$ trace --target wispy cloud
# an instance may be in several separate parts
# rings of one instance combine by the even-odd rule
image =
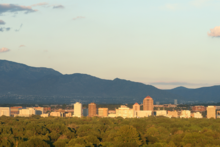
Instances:
[[[0,20],[0,25],[5,25],[5,22],[2,20]]]
[[[20,31],[23,25],[22,23],[19,28],[19,29],[14,30],[17,32]]]
[[[43,3],[39,3],[31,5],[31,7],[40,6],[44,6],[49,4],[45,2]]]
[[[54,4],[53,9],[63,9],[65,7],[62,5],[55,5]]]
[[[220,26],[217,26],[212,29],[210,29],[210,33],[209,31],[208,36],[215,37],[220,37]]]
[[[78,17],[74,17],[73,20],[78,20],[86,18],[83,16],[76,16]]]
[[[9,31],[12,29],[9,27],[0,27],[0,32]]]
[[[17,12],[21,12],[22,11],[26,13],[26,14],[29,13],[38,11],[31,8],[33,7],[29,6],[23,6],[12,4],[0,4],[0,14],[8,12],[14,12],[12,13]]]
[[[21,45],[18,47],[27,47],[25,45]]]
[[[0,49],[0,53],[2,53],[10,51],[8,48],[3,47],[3,48]]]

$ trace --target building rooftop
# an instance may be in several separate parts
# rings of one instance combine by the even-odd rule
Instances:
[[[137,102],[133,105],[139,105]]]
[[[148,96],[146,97],[144,98],[146,99],[153,99],[149,96]]]

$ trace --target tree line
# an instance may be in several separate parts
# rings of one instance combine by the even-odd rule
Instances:
[[[220,147],[220,119],[193,119],[195,118],[186,119],[159,117],[137,118],[124,119],[120,117],[114,118],[87,117],[77,118],[64,118],[54,117],[42,118],[38,116],[33,116],[28,118],[14,117],[4,117],[0,117],[0,147]]]

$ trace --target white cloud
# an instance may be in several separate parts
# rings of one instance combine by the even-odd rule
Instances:
[[[4,47],[0,49],[0,53],[2,53],[10,51],[8,48],[4,48]]]
[[[215,28],[209,30],[211,31],[208,33],[208,36],[215,37],[220,37],[220,26],[216,26]]]

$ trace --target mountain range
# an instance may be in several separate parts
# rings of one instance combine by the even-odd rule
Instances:
[[[14,104],[31,103],[45,104],[66,103],[73,103],[77,101],[84,103],[89,103],[91,102],[112,104],[117,103],[133,103],[135,102],[142,103],[143,99],[148,95],[152,97],[155,102],[166,103],[173,103],[174,99],[176,99],[181,102],[196,102],[194,101],[203,102],[219,102],[220,98],[220,86],[207,87],[195,89],[188,89],[183,87],[179,87],[174,89],[168,90],[164,90],[158,89],[154,86],[122,79],[117,78],[113,80],[107,80],[96,77],[90,75],[77,73],[73,74],[62,74],[59,72],[49,68],[44,68],[32,67],[22,64],[5,60],[0,60],[0,103]]]

